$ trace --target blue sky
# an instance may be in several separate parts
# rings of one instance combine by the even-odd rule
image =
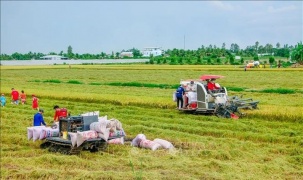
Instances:
[[[278,41],[281,45],[295,45],[303,39],[303,1],[62,1],[1,1],[1,53],[10,54],[15,52],[26,53],[30,51],[43,53],[67,51],[67,47],[71,45],[74,53],[97,53],[104,52],[109,53],[134,48],[141,49],[145,47],[156,46],[161,47],[165,50],[174,48],[183,49],[185,36],[185,49],[197,49],[202,45],[207,46],[211,44],[221,47],[224,42],[229,49],[232,42],[236,43],[243,49],[257,41],[262,45],[269,43],[275,46]]]

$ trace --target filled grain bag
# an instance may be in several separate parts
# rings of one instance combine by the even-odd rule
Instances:
[[[115,132],[117,130],[123,130],[122,125],[122,124],[119,120],[112,118],[114,119],[110,119],[108,125],[107,123],[107,128],[110,128],[110,132]]]
[[[45,127],[46,126],[34,126],[33,129],[33,138],[32,136],[33,140],[34,141],[35,141],[39,139],[40,137],[40,135],[42,131]]]
[[[47,129],[48,130],[53,129],[49,127],[46,127],[42,129],[40,133],[39,139],[41,140],[45,138],[46,138]]]
[[[177,100],[176,96],[176,92],[173,92],[172,98],[175,103]]]
[[[153,140],[154,142],[158,143],[165,149],[171,149],[175,147],[171,144],[173,143],[171,143],[169,141],[157,138]]]
[[[41,140],[48,137],[58,137],[59,135],[59,129],[54,129],[47,127],[41,130],[43,131],[40,133],[40,137],[39,139]]]
[[[161,144],[158,143],[150,140],[142,140],[139,145],[139,147],[145,148],[148,149],[152,149],[150,150],[154,151],[158,149],[161,148]]]
[[[27,127],[27,130],[28,140],[32,139],[33,135],[33,127]]]
[[[100,121],[98,122],[94,122],[90,124],[90,130],[93,130],[98,132],[99,133],[104,133],[106,129],[106,122],[104,121]]]
[[[187,96],[188,98],[188,103],[190,104],[196,102],[197,102],[197,93],[195,92],[190,92],[192,91],[188,92]]]
[[[122,138],[117,138],[109,140],[108,141],[109,144],[124,144],[124,137],[120,137]]]
[[[98,137],[98,135],[96,131],[90,130],[89,131],[77,132],[77,147],[78,147],[85,141],[89,139],[93,139]]]
[[[116,138],[121,137],[125,136],[125,134],[124,130],[118,130],[114,132],[110,132],[109,137],[113,137],[111,138],[118,137]]]
[[[83,116],[90,116],[97,115],[99,118],[99,111],[95,111],[91,112],[88,112],[80,115]]]
[[[51,127],[53,129],[59,129],[59,122],[54,122]]]
[[[106,121],[107,119],[107,115],[100,117],[98,117],[98,121],[100,122],[101,121]]]
[[[68,133],[69,136],[73,147],[77,144],[77,133],[69,132]]]
[[[98,137],[104,139],[106,141],[108,141],[110,130],[109,128],[105,128],[107,129],[102,133],[98,133]]]
[[[46,126],[33,126],[31,127],[27,127],[27,131],[28,139],[29,140],[33,138],[33,129],[36,128],[41,128]]]
[[[146,136],[143,134],[139,134],[132,140],[131,145],[132,146],[138,147],[140,143],[142,140],[146,140]]]

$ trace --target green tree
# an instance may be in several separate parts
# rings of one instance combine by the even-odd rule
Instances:
[[[73,53],[72,48],[69,44],[67,51],[67,55],[69,59],[72,59],[73,57]]]
[[[269,58],[269,62],[271,65],[275,62],[275,58],[272,56],[270,57]]]
[[[303,64],[303,46],[302,42],[298,43],[297,45],[293,50],[291,54],[291,57],[293,61],[294,59],[297,63],[302,64]]]
[[[136,58],[142,57],[142,55],[140,51],[141,50],[139,50],[135,48],[134,48],[130,51],[133,52],[133,57]]]
[[[259,60],[259,57],[258,56],[254,56],[254,60],[257,61]]]

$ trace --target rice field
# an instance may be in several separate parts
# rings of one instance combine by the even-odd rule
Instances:
[[[265,68],[244,70],[234,66],[193,66],[141,65],[73,65],[71,69],[66,65],[46,66],[1,66],[1,92],[7,97],[7,105],[1,108],[1,179],[303,179],[303,97],[302,68],[276,69]],[[90,111],[100,111],[100,115],[108,115],[108,118],[115,118],[121,121],[128,138],[134,138],[137,134],[142,133],[150,140],[157,138],[165,139],[173,143],[176,148],[172,151],[162,150],[154,151],[133,147],[127,142],[123,145],[109,145],[108,150],[95,153],[84,151],[78,156],[68,156],[57,153],[52,153],[39,148],[41,141],[27,141],[27,127],[32,126],[32,119],[36,111],[31,108],[31,94],[35,94],[39,99],[39,106],[45,110],[44,117],[49,126],[52,122],[54,105],[67,108],[72,115],[76,115]],[[258,110],[246,111],[247,115],[239,120],[221,119],[214,116],[208,116],[184,114],[175,110],[175,104],[172,100],[172,94],[181,79],[196,79],[205,74],[218,74],[226,77],[217,81],[222,85],[227,87],[229,95],[241,95],[260,101]],[[12,86],[19,91],[24,90],[28,97],[25,105],[10,105],[10,94]]]

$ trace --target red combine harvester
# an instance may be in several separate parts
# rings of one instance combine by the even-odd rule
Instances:
[[[217,83],[213,84],[218,88],[214,90],[208,89],[208,83],[213,80],[224,78],[224,76],[216,75],[203,75],[197,80],[181,80],[180,83],[185,89],[185,94],[183,97],[184,103],[183,107],[179,107],[178,110],[189,113],[202,114],[206,114],[215,115],[219,117],[228,118],[232,118],[237,119],[245,114],[241,112],[240,113],[240,109],[257,109],[257,104],[258,106],[259,101],[255,101],[251,98],[246,99],[242,99],[236,96],[229,97],[226,87],[222,87]],[[176,101],[175,94],[177,92],[174,92],[173,100]]]

